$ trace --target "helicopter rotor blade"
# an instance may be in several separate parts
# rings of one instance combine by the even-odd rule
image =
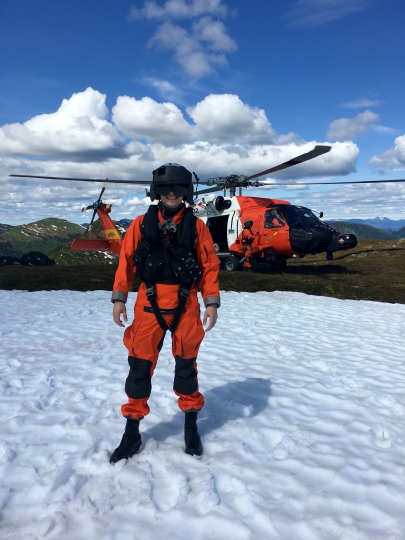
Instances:
[[[98,205],[101,201],[102,196],[107,186],[107,185],[105,182],[104,184],[98,199],[97,202]]]
[[[60,180],[72,181],[91,182],[96,182],[103,183],[107,182],[112,183],[131,184],[142,185],[149,185],[151,182],[147,180],[121,180],[107,179],[109,178],[103,179],[87,179],[81,178],[59,177],[41,176],[31,175],[27,175],[11,174],[10,177],[31,178],[41,179]]]
[[[91,221],[86,230],[85,233],[86,234],[90,231],[96,214],[100,204],[102,196],[108,184],[104,183],[103,187],[100,193],[98,200],[92,205],[86,207],[81,210],[83,211],[91,208],[94,209],[93,215]]]
[[[328,152],[331,150],[331,146],[323,145],[317,145],[311,151],[298,156],[286,162],[256,174],[250,176],[244,179],[245,182],[263,175],[272,173],[301,163],[315,158]]]
[[[288,183],[282,183],[277,184],[265,183],[264,182],[260,183],[260,187],[271,186],[278,187],[278,188],[286,186],[295,186],[318,185],[326,185],[341,184],[339,185],[345,184],[349,185],[356,184],[384,183],[398,183],[405,182],[405,179],[389,179],[385,180],[374,180],[352,181],[344,181],[322,182]]]
[[[60,180],[69,181],[92,182],[96,182],[100,183],[105,182],[121,184],[132,184],[136,185],[149,186],[152,180],[130,180],[108,179],[110,178],[102,179],[76,178],[70,177],[57,177],[34,175],[28,175],[12,174],[8,177],[30,178],[39,179]],[[199,180],[199,183],[193,182],[194,187],[198,185],[198,184],[202,184],[206,185],[208,181]]]
[[[214,187],[202,190],[199,190],[196,194],[197,197],[201,195],[201,194],[210,193],[217,191],[223,191],[224,189],[224,187],[212,186]],[[228,186],[227,189],[229,189]]]
[[[90,232],[95,216],[97,212],[97,208],[95,208],[93,214],[92,218],[90,223],[86,229],[85,234],[88,234]]]

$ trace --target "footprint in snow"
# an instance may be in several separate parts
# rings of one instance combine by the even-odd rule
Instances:
[[[170,510],[178,504],[184,504],[188,490],[187,480],[185,475],[178,470],[163,463],[154,463],[152,466],[152,499],[160,511],[165,512]]]
[[[377,425],[370,429],[368,433],[368,437],[370,442],[375,446],[379,448],[385,449],[390,447],[392,443],[392,438],[389,431],[385,426]]]

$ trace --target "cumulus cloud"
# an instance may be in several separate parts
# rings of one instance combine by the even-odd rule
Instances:
[[[210,16],[201,18],[198,22],[193,24],[194,36],[198,41],[202,41],[207,43],[208,48],[214,51],[229,52],[233,52],[237,50],[236,42],[226,33],[226,29],[224,25],[221,21],[214,21]]]
[[[369,0],[297,0],[291,10],[286,13],[286,17],[289,22],[289,26],[293,27],[310,28],[321,26],[354,14],[364,10],[368,7]]]
[[[315,141],[302,144],[293,143],[283,146],[272,145],[212,144],[200,141],[173,147],[169,147],[159,144],[148,145],[153,153],[153,159],[145,161],[140,153],[128,156],[124,159],[112,158],[102,163],[79,163],[56,161],[47,161],[41,162],[22,159],[5,162],[0,161],[0,176],[3,186],[2,192],[3,222],[12,224],[16,222],[23,223],[31,220],[54,216],[78,222],[86,221],[86,216],[80,213],[82,206],[96,200],[101,188],[101,184],[65,182],[44,180],[33,181],[6,177],[10,172],[56,176],[69,176],[86,178],[115,178],[145,180],[145,186],[149,186],[152,170],[168,161],[181,163],[190,170],[195,170],[201,179],[230,174],[252,174],[283,162],[312,149],[316,143]],[[335,143],[331,152],[314,160],[271,175],[269,180],[301,180],[307,177],[322,177],[348,174],[353,171],[358,154],[358,147],[352,143]],[[114,203],[114,219],[135,216],[142,212],[146,203],[144,187],[137,185],[118,185],[107,182],[107,190],[104,196],[106,201]],[[260,190],[253,188],[255,194],[260,196]]]
[[[405,170],[405,134],[398,137],[394,140],[395,147],[381,154],[373,156],[369,161],[368,164],[374,167],[383,169],[398,170]]]
[[[182,0],[168,0],[161,7],[154,1],[147,1],[142,8],[138,9],[132,6],[128,20],[135,20],[144,18],[148,19],[165,20],[156,30],[148,45],[157,49],[169,50],[174,51],[174,59],[185,71],[189,75],[197,79],[216,72],[215,67],[228,64],[225,54],[233,52],[237,49],[236,42],[229,36],[223,23],[217,19],[227,16],[227,6],[219,0],[193,0],[189,2]],[[181,19],[196,19],[188,29],[172,22]]]
[[[343,118],[335,120],[331,123],[327,134],[328,138],[343,141],[352,140],[356,137],[365,133],[371,129],[379,120],[379,115],[368,110],[360,113],[354,118]]]
[[[224,52],[231,52],[236,49],[236,44],[226,33],[224,25],[219,21],[214,21],[208,17],[201,20],[193,26],[193,31],[190,33],[183,28],[168,21],[162,24],[156,31],[149,43],[149,47],[156,47],[174,51],[174,58],[185,70],[188,74],[195,78],[200,78],[215,72],[214,66],[228,64]]]
[[[252,174],[286,161],[313,148],[317,142],[296,143],[280,146],[273,144],[250,145],[236,144],[213,144],[202,140],[191,143],[170,147],[157,143],[149,145],[153,156],[150,160],[144,160],[141,152],[122,158],[111,158],[103,162],[78,163],[61,161],[41,161],[25,159],[0,162],[0,174],[7,183],[8,187],[13,186],[17,188],[24,185],[32,185],[33,181],[10,178],[6,176],[11,173],[37,175],[91,178],[113,178],[145,180],[145,186],[150,183],[152,170],[168,161],[181,163],[191,170],[195,170],[202,179],[214,176],[232,174]],[[324,176],[343,175],[353,172],[358,153],[357,145],[351,143],[334,143],[332,152],[311,161],[274,174],[271,178],[295,179]],[[136,193],[143,192],[143,188],[139,186],[114,185],[110,184],[108,189],[129,189]],[[42,185],[61,186],[59,181],[42,181]],[[74,185],[76,189],[85,190],[89,188],[86,183]]]
[[[157,142],[170,143],[174,144],[188,142],[191,138],[191,128],[184,118],[182,113],[178,107],[172,103],[168,102],[164,103],[159,103],[148,97],[144,97],[138,101],[134,97],[120,96],[112,110],[112,118],[117,128],[128,136],[137,139],[145,139],[149,142]]]
[[[269,166],[264,168],[269,168],[280,163],[283,163],[301,154],[308,152],[313,149],[316,144],[328,144],[333,147],[329,152],[314,159],[295,166],[272,174],[270,178],[274,178],[282,180],[301,180],[305,178],[345,176],[355,172],[356,168],[356,163],[359,153],[359,148],[352,142],[339,142],[331,144],[313,141],[304,143],[292,143],[281,146],[275,146],[273,150],[272,162]],[[260,152],[260,147],[256,147]]]
[[[243,103],[237,95],[227,94],[217,95],[211,94],[193,107],[187,108],[187,112],[194,121],[196,125],[197,137],[210,142],[270,142],[274,142],[276,135],[263,109],[255,108]]]
[[[226,5],[222,3],[222,0],[193,0],[189,3],[184,0],[167,0],[161,7],[154,0],[146,1],[143,7],[139,9],[132,6],[128,17],[130,21],[144,18],[149,19],[162,19],[166,18],[177,19],[184,19],[193,18],[208,14],[214,15],[218,17],[226,17],[228,10]]]
[[[363,108],[377,106],[381,103],[377,100],[373,100],[365,98],[361,98],[359,99],[354,101],[342,103],[339,107],[346,108]]]
[[[79,222],[86,220],[80,213],[81,207],[97,199],[102,184],[9,178],[8,174],[21,174],[104,179],[143,180],[148,187],[153,169],[168,161],[181,163],[190,170],[195,170],[202,179],[230,174],[252,174],[283,162],[312,149],[316,141],[306,142],[290,136],[280,136],[275,133],[264,110],[243,103],[237,95],[209,95],[187,111],[193,123],[187,122],[181,110],[171,102],[158,103],[147,96],[139,100],[125,95],[118,98],[109,122],[109,112],[105,105],[105,96],[93,91],[87,91],[87,100],[76,99],[77,94],[64,101],[57,113],[35,117],[24,124],[30,125],[38,118],[48,119],[41,131],[41,146],[38,152],[37,139],[28,140],[24,132],[20,141],[17,134],[12,147],[0,127],[3,156],[0,156],[0,179],[2,183],[3,222],[20,223],[52,215]],[[290,179],[344,175],[354,170],[358,154],[358,147],[353,142],[336,142],[331,152],[312,161],[277,173],[269,178]],[[110,183],[107,187],[106,200],[114,202],[114,218],[128,217],[142,211],[145,191],[143,186]],[[110,142],[95,155],[85,159],[75,146],[67,149],[66,141],[78,139],[84,148],[90,148],[98,132],[87,128],[87,124],[74,124],[76,131],[72,130],[72,118],[81,117],[99,120],[108,133],[113,133],[121,145],[120,155],[113,155]],[[61,132],[56,135],[56,127],[51,131],[49,127],[61,109],[70,110],[63,125],[56,123]],[[24,151],[19,154],[14,148],[24,146]],[[44,133],[52,133],[46,138]]]
[[[109,111],[105,104],[106,95],[92,89],[88,88],[83,92],[74,93],[70,99],[64,99],[59,109],[55,113],[39,115],[24,123],[6,124],[0,128],[0,152],[6,153],[10,155],[34,155],[38,157],[64,159],[89,160],[104,159],[108,156],[119,156],[124,154],[123,142],[118,132],[107,120]]]

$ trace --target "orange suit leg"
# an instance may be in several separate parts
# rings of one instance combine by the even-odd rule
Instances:
[[[144,307],[151,307],[145,295],[142,285],[139,290],[135,310],[135,319],[131,326],[126,329],[124,335],[124,343],[128,350],[129,355],[128,360],[130,371],[126,381],[125,388],[129,401],[121,407],[122,413],[125,417],[140,419],[149,413],[148,401],[151,391],[151,380],[166,333],[160,327],[154,314],[145,311]],[[196,291],[192,290],[186,304],[186,309],[172,338],[172,348],[176,363],[173,389],[178,397],[178,404],[181,410],[200,410],[204,404],[204,399],[198,389],[196,357],[204,334],[200,318],[200,311]],[[178,285],[158,285],[157,301],[161,309],[171,309],[178,304]],[[174,315],[164,315],[166,322],[170,326]]]
[[[178,398],[178,406],[183,412],[190,411],[198,411],[202,409],[204,405],[204,399],[199,390],[197,374],[198,374],[196,361],[200,345],[204,337],[205,333],[200,318],[200,310],[198,302],[196,300],[184,314],[172,338],[172,351],[176,363],[173,389]]]
[[[247,244],[245,254],[245,259],[243,263],[244,268],[251,268],[251,264],[250,259],[252,255],[252,246]]]

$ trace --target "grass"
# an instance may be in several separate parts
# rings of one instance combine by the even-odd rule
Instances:
[[[220,284],[221,290],[245,291],[249,292],[282,290],[345,299],[365,300],[405,304],[405,239],[392,241],[360,240],[356,249],[336,253],[333,261],[326,261],[325,254],[305,257],[298,262],[288,261],[287,271],[275,274],[267,265],[257,265],[252,273],[230,272],[220,271]],[[0,289],[18,289],[30,291],[67,289],[80,291],[95,290],[111,290],[114,278],[115,265],[78,265],[74,266],[20,267],[0,267]],[[135,278],[133,290],[137,290],[140,281]]]

